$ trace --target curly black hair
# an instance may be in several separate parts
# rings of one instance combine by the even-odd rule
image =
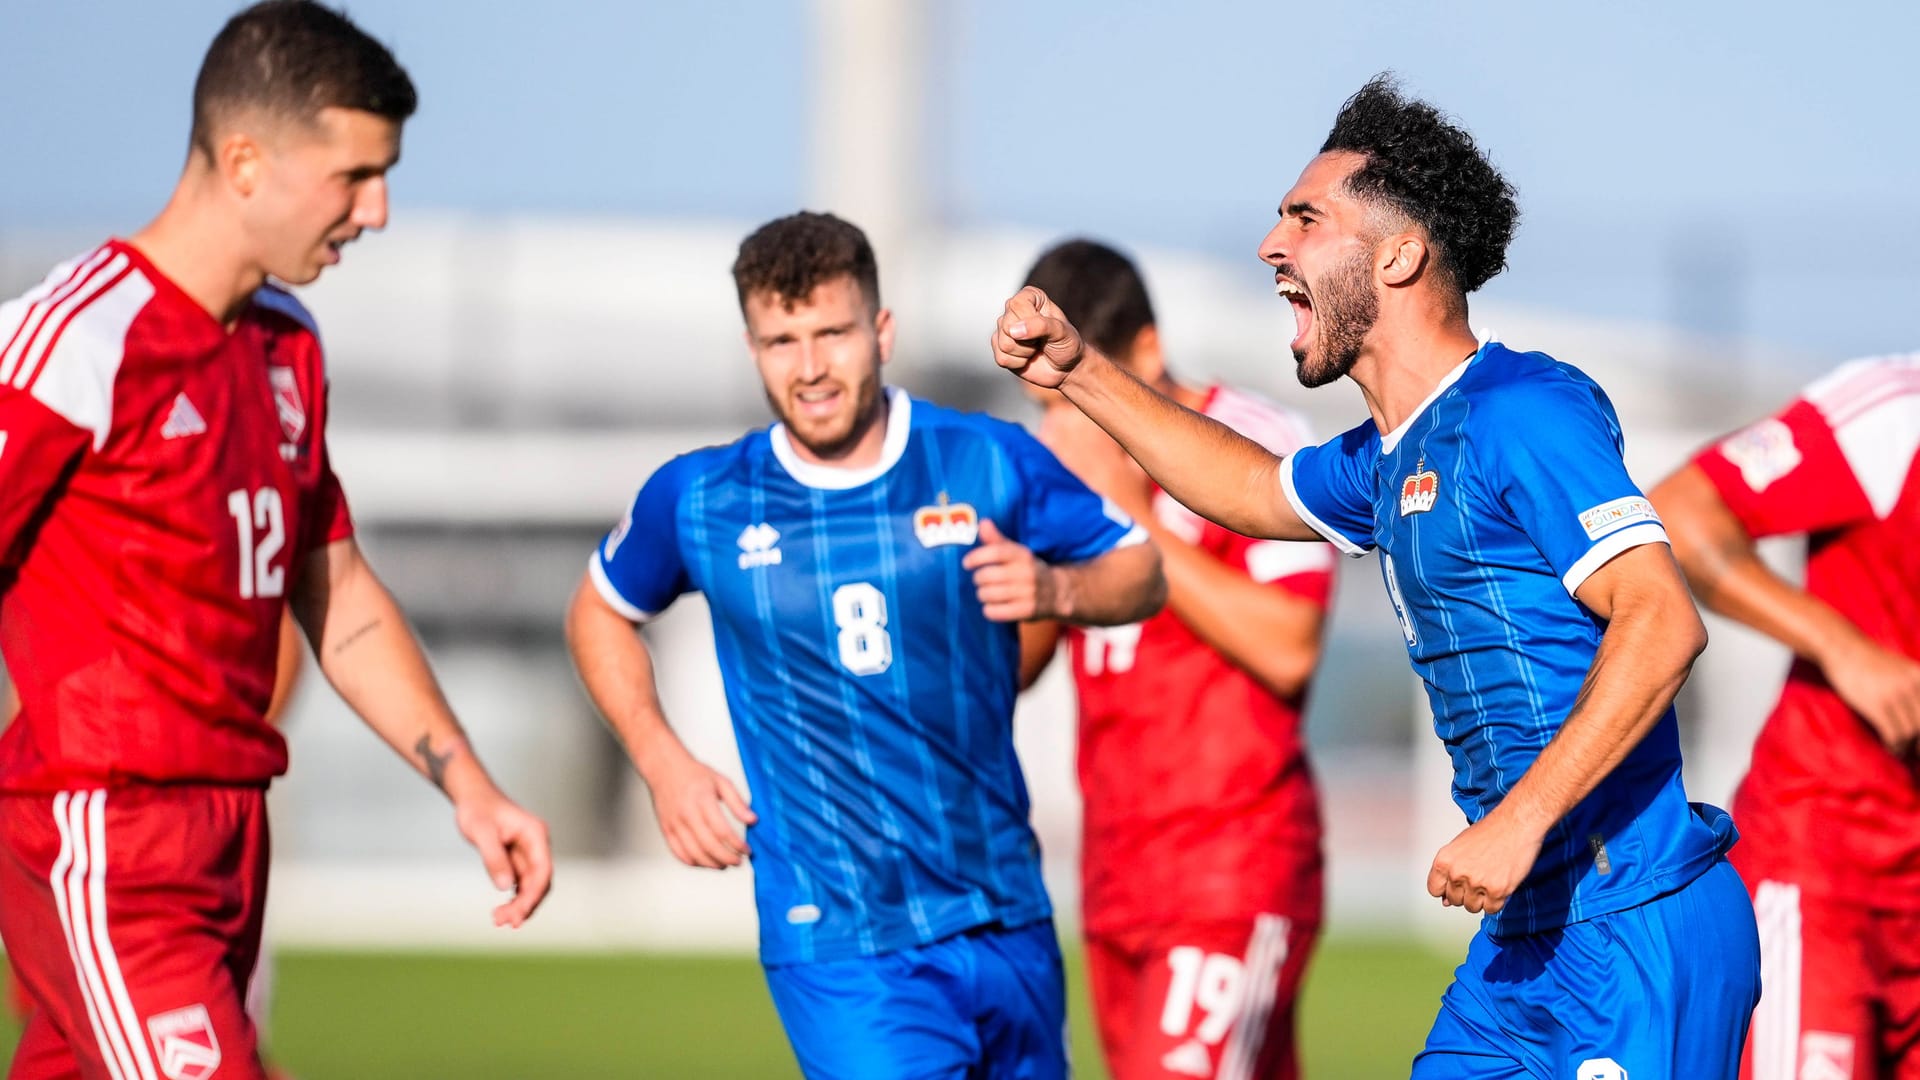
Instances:
[[[1389,72],[1377,75],[1344,103],[1320,152],[1350,151],[1368,158],[1346,183],[1353,194],[1387,203],[1426,231],[1438,265],[1463,294],[1471,293],[1506,268],[1506,254],[1519,218],[1515,189],[1486,158],[1468,132],[1427,103],[1404,96]]]
[[[764,224],[742,242],[732,269],[740,304],[744,311],[749,294],[768,291],[789,307],[805,301],[819,284],[851,275],[874,310],[880,306],[876,255],[866,235],[857,226],[829,213],[802,211]]]
[[[1086,341],[1109,357],[1125,357],[1142,329],[1155,323],[1154,311],[1139,270],[1128,257],[1109,245],[1088,239],[1074,239],[1059,243],[1041,255],[1026,276],[1025,283],[1041,288],[1073,323]]]

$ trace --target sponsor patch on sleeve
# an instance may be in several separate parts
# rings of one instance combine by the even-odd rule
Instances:
[[[1755,423],[1723,440],[1718,447],[1722,455],[1739,469],[1743,480],[1752,491],[1760,494],[1775,482],[1791,473],[1802,463],[1803,457],[1795,444],[1792,430],[1778,418],[1769,418]]]
[[[1598,540],[1629,525],[1645,522],[1659,523],[1660,519],[1650,501],[1643,496],[1636,495],[1615,500],[1592,507],[1579,515],[1580,522],[1590,540]]]

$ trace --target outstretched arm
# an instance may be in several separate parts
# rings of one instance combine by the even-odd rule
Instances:
[[[726,818],[723,807],[742,823],[751,826],[757,819],[746,800],[726,777],[695,759],[668,724],[658,696],[650,653],[632,621],[605,602],[589,577],[577,587],[567,615],[567,640],[572,660],[589,695],[649,787],[662,834],[674,856],[686,865],[718,869],[739,865],[752,852],[746,840]]]
[[[501,793],[472,751],[400,609],[351,538],[330,542],[309,556],[292,597],[292,607],[328,681],[369,727],[450,797],[461,834],[477,848],[496,888],[516,890],[514,898],[494,909],[495,924],[518,927],[532,914],[549,890],[552,868],[547,826]]]
[[[1710,609],[1770,636],[1820,668],[1836,691],[1896,754],[1910,751],[1920,737],[1920,664],[1874,642],[1830,605],[1774,573],[1758,556],[1752,539],[1699,464],[1690,464],[1655,488],[1651,495],[1664,521],[1678,560],[1697,597]]]
[[[1036,385],[1056,389],[1108,433],[1174,498],[1200,515],[1242,535],[1271,539],[1314,540],[1321,538],[1295,512],[1282,493],[1279,474],[1280,458],[1224,425],[1174,403],[1084,343],[1074,327],[1040,289],[1028,285],[1009,300],[990,340],[997,363]]]
[[[1574,707],[1556,734],[1499,805],[1440,850],[1429,874],[1428,891],[1449,906],[1465,906],[1469,912],[1498,912],[1532,869],[1545,835],[1627,757],[1664,714],[1706,643],[1706,632],[1667,546],[1645,543],[1619,554],[1584,580],[1574,595],[1608,625]]]

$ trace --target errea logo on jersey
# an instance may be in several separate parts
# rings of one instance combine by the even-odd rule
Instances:
[[[969,546],[976,542],[978,535],[978,517],[974,507],[964,503],[950,503],[946,492],[941,492],[938,498],[938,505],[921,507],[913,515],[914,532],[920,543],[927,548],[950,545]]]
[[[1641,496],[1630,496],[1598,505],[1579,514],[1580,523],[1590,540],[1597,540],[1630,524],[1645,522],[1659,523],[1660,519],[1650,501]]]
[[[737,539],[742,552],[738,558],[738,566],[743,570],[759,567],[778,565],[782,562],[782,553],[778,546],[780,533],[765,522],[747,526]]]
[[[1417,463],[1415,472],[1404,479],[1400,499],[1400,516],[1430,511],[1437,500],[1438,488],[1438,477],[1436,471],[1424,469],[1424,461]]]

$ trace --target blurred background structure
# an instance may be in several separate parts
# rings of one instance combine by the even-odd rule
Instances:
[[[630,770],[573,682],[559,619],[592,545],[650,471],[673,454],[767,422],[727,273],[737,241],[758,222],[803,207],[832,210],[869,229],[902,331],[891,378],[938,400],[1027,419],[1027,406],[985,353],[989,324],[1035,254],[1063,234],[1092,234],[1136,251],[1149,275],[1171,361],[1185,375],[1228,379],[1305,410],[1327,436],[1366,416],[1350,387],[1302,392],[1283,345],[1292,325],[1253,249],[1345,96],[1382,68],[1464,120],[1520,190],[1524,218],[1508,271],[1474,299],[1475,325],[1582,366],[1612,392],[1628,434],[1630,467],[1649,486],[1708,435],[1769,410],[1822,369],[1854,355],[1911,347],[1918,269],[1894,254],[1920,246],[1920,142],[1908,136],[1920,8],[1893,3],[1832,5],[1626,3],[1574,9],[1520,2],[1304,6],[1233,0],[1168,5],[1100,0],[764,0],[726,5],[554,0],[537,11],[501,0],[357,0],[350,13],[393,46],[423,90],[394,184],[393,223],[303,295],[320,317],[334,376],[334,451],[368,549],[419,625],[455,704],[508,789],[550,819],[564,860],[552,905],[513,943],[533,947],[749,948],[754,934],[747,873],[712,874],[672,865]],[[190,80],[230,0],[78,0],[8,7],[0,49],[0,293],[15,295],[60,258],[142,223],[165,196],[185,147]],[[317,679],[308,681],[292,715],[293,773],[276,791],[275,934],[288,944],[425,946],[488,943],[487,888],[436,793],[373,741]],[[1471,918],[1435,908],[1422,891],[1427,859],[1462,825],[1375,568],[1347,562],[1308,723],[1330,821],[1332,934],[1470,933]],[[1725,801],[1785,668],[1778,653],[1718,623],[1683,703],[1695,797]],[[1060,909],[1072,913],[1076,822],[1070,686],[1057,670],[1023,707],[1019,733]],[[698,754],[737,770],[701,603],[693,598],[651,628],[671,716]]]

